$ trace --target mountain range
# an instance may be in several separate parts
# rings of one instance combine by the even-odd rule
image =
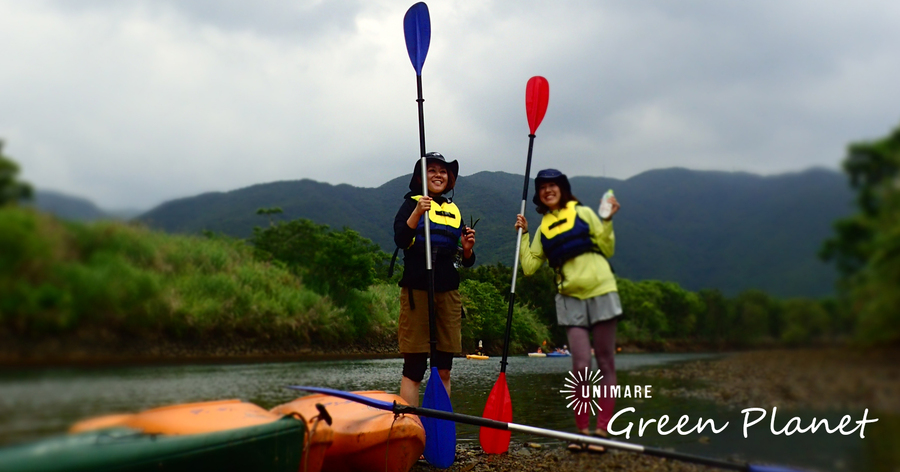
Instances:
[[[127,220],[139,216],[143,211],[131,209],[104,210],[88,199],[49,190],[38,189],[34,193],[33,200],[27,203],[42,211],[53,214],[60,218],[71,221],[90,222],[100,220]]]
[[[617,247],[611,261],[618,275],[631,280],[655,279],[676,282],[688,290],[715,288],[730,296],[748,289],[759,289],[778,297],[820,297],[832,295],[837,275],[835,269],[819,260],[816,253],[824,240],[833,234],[832,222],[853,212],[853,194],[843,173],[821,169],[769,176],[735,172],[702,171],[674,168],[648,171],[625,180],[597,177],[571,177],[572,191],[581,202],[596,209],[603,192],[612,188],[623,207],[614,219]],[[136,218],[152,227],[175,233],[197,233],[205,229],[243,238],[252,234],[253,227],[269,225],[268,218],[255,214],[258,208],[280,207],[284,213],[274,218],[284,220],[304,217],[337,229],[349,227],[378,243],[386,252],[394,252],[392,222],[408,188],[409,174],[372,189],[306,180],[270,182],[227,192],[208,193],[167,202]],[[500,172],[481,172],[459,178],[453,196],[466,222],[478,218],[476,253],[480,264],[500,263],[512,265],[515,245],[514,219],[520,208],[524,176]],[[534,186],[530,182],[526,215],[532,228],[536,228],[540,220],[531,202]]]

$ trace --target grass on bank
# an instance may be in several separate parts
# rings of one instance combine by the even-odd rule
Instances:
[[[346,335],[351,327],[344,309],[338,309],[327,299],[304,287],[296,277],[279,265],[255,260],[251,249],[241,241],[169,235],[119,223],[103,222],[89,225],[63,222],[44,214],[22,208],[5,208],[0,211],[0,294],[0,326],[11,335],[36,336],[62,334],[79,330],[102,329],[130,335],[167,336],[178,338],[228,333],[257,337],[289,337],[303,342],[336,341]]]
[[[64,222],[29,208],[0,207],[0,325],[0,335],[35,339],[101,331],[131,338],[201,341],[205,339],[288,340],[302,345],[338,346],[371,339],[390,339],[396,336],[400,293],[395,282],[380,280],[363,290],[349,289],[343,296],[318,293],[302,280],[314,276],[308,271],[296,271],[278,259],[264,258],[246,242],[227,237],[171,235],[128,224],[107,221],[90,224]],[[470,315],[463,321],[464,349],[473,350],[480,338],[487,343],[499,341],[495,324],[505,325],[506,307],[500,295],[473,281],[461,290]],[[539,322],[531,309],[517,307],[514,329],[515,350],[538,344],[547,337],[547,328]]]

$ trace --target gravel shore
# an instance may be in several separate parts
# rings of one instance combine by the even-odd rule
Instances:
[[[832,348],[832,349],[775,350],[743,352],[710,362],[702,361],[687,363],[673,367],[642,370],[638,374],[660,378],[673,379],[692,387],[681,386],[671,389],[660,389],[659,395],[701,398],[736,406],[757,404],[776,405],[786,408],[853,410],[866,408],[887,413],[900,413],[900,349],[861,350]]]
[[[660,390],[658,395],[701,398],[728,405],[767,404],[816,409],[866,408],[889,414],[900,415],[900,349],[856,350],[847,348],[830,349],[774,350],[735,353],[716,360],[697,361],[640,371],[631,374],[675,379],[673,388]],[[604,454],[572,453],[562,447],[513,442],[508,453],[497,455],[485,455],[477,444],[458,446],[456,463],[447,472],[502,471],[518,472],[533,471],[712,471],[717,469],[683,462],[612,450]],[[411,470],[417,472],[441,470],[420,461]]]
[[[458,446],[456,462],[449,469],[437,469],[420,460],[410,471],[414,472],[435,471],[442,470],[452,472],[475,472],[484,471],[515,472],[538,471],[548,472],[571,471],[665,471],[687,472],[720,470],[693,464],[662,459],[627,452],[611,451],[603,454],[585,453],[572,453],[561,447],[551,447],[528,443],[514,443],[510,444],[510,452],[499,455],[488,455],[482,452],[479,446]]]

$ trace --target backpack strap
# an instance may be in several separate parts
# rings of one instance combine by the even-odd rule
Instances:
[[[396,247],[392,257],[390,263],[388,271],[388,276],[389,278],[393,276],[394,269],[400,248],[400,246]]]

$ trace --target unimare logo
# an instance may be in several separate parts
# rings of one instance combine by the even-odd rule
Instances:
[[[565,387],[558,392],[567,396],[564,398],[568,401],[567,408],[572,408],[575,412],[580,414],[590,410],[592,415],[602,410],[596,400],[592,398],[590,393],[593,388],[603,377],[600,370],[590,372],[587,366],[583,372],[578,372],[570,371],[565,381]]]
[[[600,380],[604,378],[600,370],[592,372],[586,366],[583,372],[570,371],[565,381],[565,387],[558,391],[566,397],[567,408],[571,408],[578,414],[586,413],[589,409],[592,415],[604,410],[600,407],[598,399],[638,398],[644,398],[648,399],[652,397],[651,393],[652,385],[633,385],[601,384]]]

